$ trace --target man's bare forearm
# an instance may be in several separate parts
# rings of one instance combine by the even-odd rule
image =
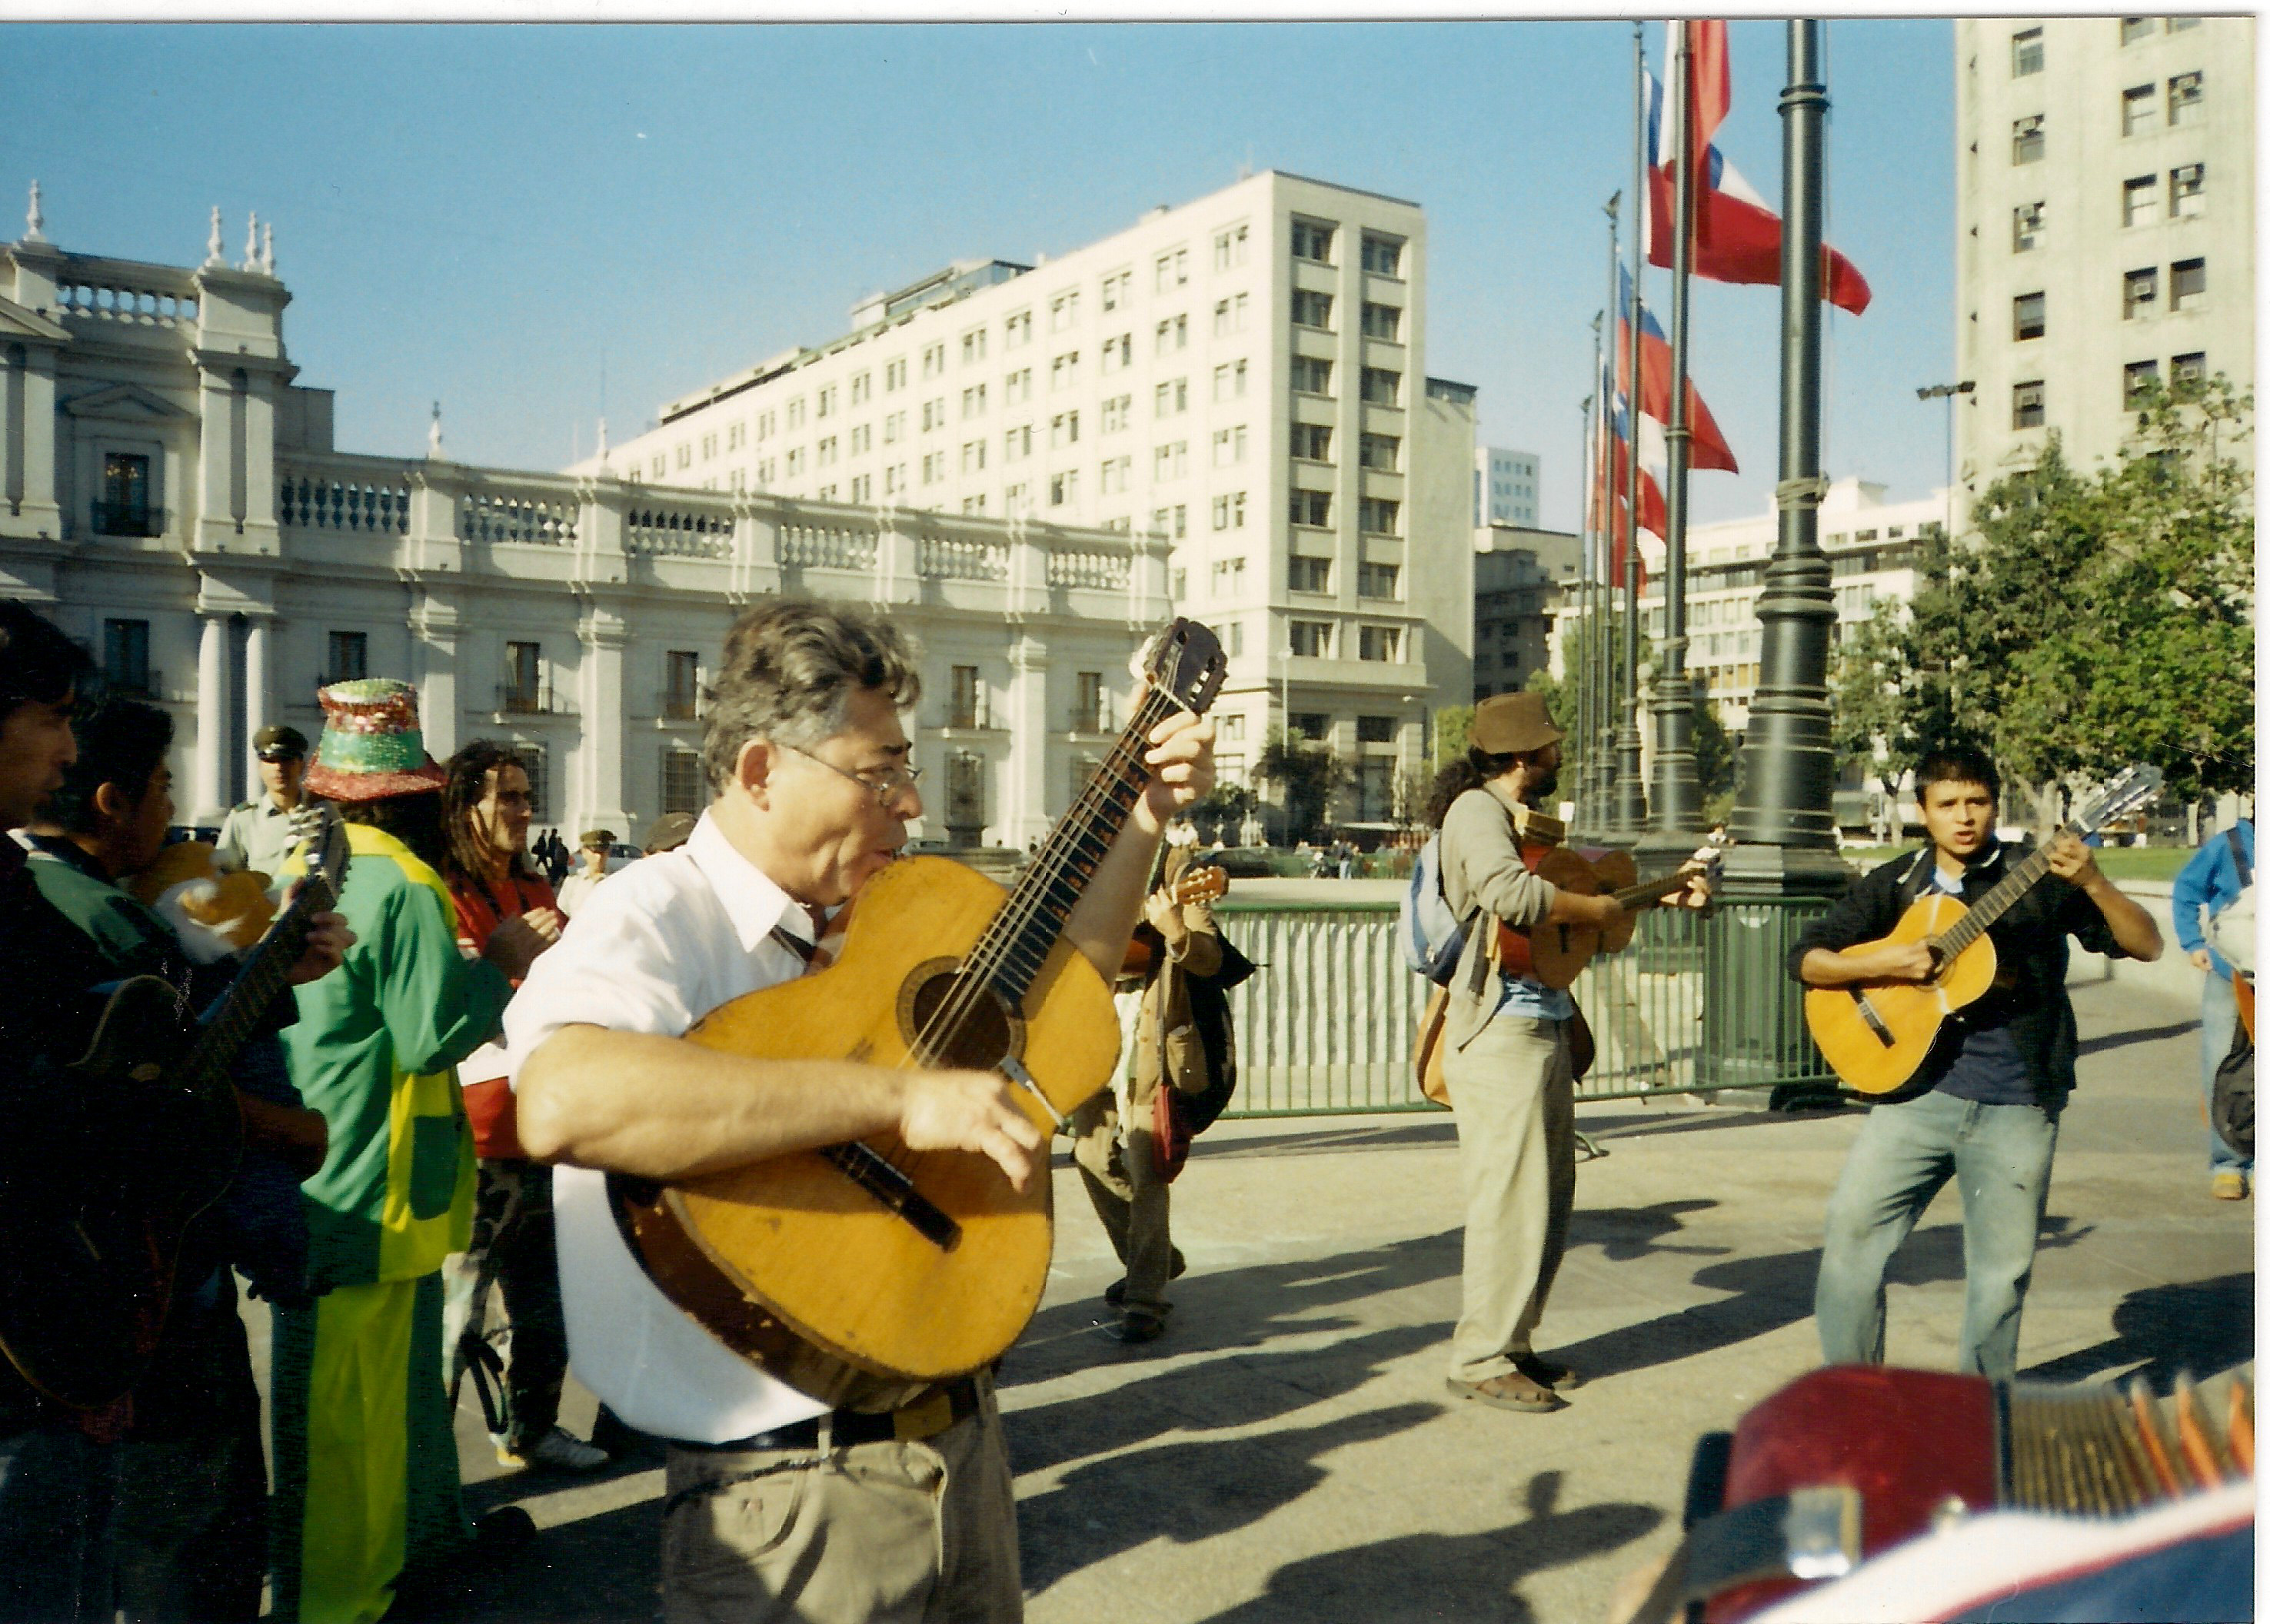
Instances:
[[[1151,869],[1162,831],[1139,801],[1066,921],[1065,935],[1094,967],[1109,985],[1119,974],[1140,911]]]
[[[2131,957],[2148,963],[2159,958],[2164,945],[2156,923],[2148,913],[2111,882],[2101,878],[2084,887],[2085,893],[2096,903],[2118,945]]]
[[[571,1024],[553,1034],[525,1062],[516,1082],[516,1123],[523,1146],[532,1157],[659,1179],[680,1178],[854,1138],[897,1123],[909,1072],[841,1061],[757,1059],[720,1052],[675,1038]]]

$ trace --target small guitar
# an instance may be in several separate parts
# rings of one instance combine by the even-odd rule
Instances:
[[[1926,982],[1864,983],[1806,990],[1804,999],[1807,1026],[1824,1058],[1848,1087],[1868,1095],[1889,1095],[1904,1086],[1924,1064],[1947,1017],[1984,995],[1994,983],[1999,962],[1987,929],[2049,872],[2049,844],[2044,843],[1970,908],[1944,893],[1927,892],[1910,905],[1888,937],[1842,950],[1841,956],[1859,957],[1892,944],[1927,943],[1936,969]],[[2131,767],[2102,790],[2065,829],[2083,838],[2150,802],[2159,792],[2162,775],[2151,766]]]
[[[1225,869],[1211,865],[1189,870],[1172,889],[1172,900],[1178,907],[1216,901],[1227,894],[1229,880]],[[1157,950],[1156,932],[1140,924],[1131,938],[1120,974],[1124,978],[1147,975]]]
[[[1658,905],[1687,885],[1697,863],[1714,870],[1731,838],[1721,834],[1711,837],[1676,868],[1640,879],[1631,854],[1613,849],[1590,854],[1560,845],[1539,849],[1530,864],[1532,871],[1562,889],[1585,895],[1611,894],[1624,911],[1615,922],[1601,926],[1568,923],[1539,923],[1524,931],[1505,931],[1517,940],[1530,967],[1524,972],[1553,989],[1569,988],[1598,953],[1619,953],[1630,944],[1639,912]],[[1512,944],[1501,941],[1501,962],[1512,966]]]
[[[256,947],[207,1021],[189,1020],[180,990],[154,975],[123,981],[109,997],[87,1050],[56,1086],[89,1091],[115,1101],[121,1115],[142,1119],[120,1138],[137,1140],[162,1123],[167,1154],[133,1160],[99,1154],[91,1165],[57,1162],[0,1190],[0,1231],[8,1236],[0,1261],[0,1353],[40,1392],[74,1409],[99,1409],[130,1391],[154,1353],[173,1292],[175,1266],[185,1232],[226,1190],[242,1157],[243,1122],[228,1070],[303,953],[310,919],[332,907],[349,860],[345,830],[331,819],[309,850],[308,879]]]
[[[658,1187],[612,1178],[608,1189],[642,1265],[662,1291],[728,1346],[789,1384],[827,1403],[866,1410],[897,1408],[995,1360],[1027,1325],[1046,1284],[1052,1242],[1050,1180],[1021,1191],[983,1154],[914,1151],[886,1131],[857,1141],[787,1154]],[[977,871],[939,856],[900,859],[868,882],[857,898],[837,961],[825,969],[738,998],[710,1012],[686,1035],[694,1043],[744,1056],[994,1070],[1011,1080],[1025,1113],[1045,1131],[1108,1083],[1121,1042],[1109,986],[1062,929],[1151,779],[1144,762],[1149,732],[1177,710],[1204,715],[1218,693],[1228,663],[1207,627],[1178,619],[1147,651],[1147,683],[1121,737],[1009,893]]]

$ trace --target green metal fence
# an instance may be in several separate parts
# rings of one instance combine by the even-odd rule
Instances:
[[[1672,909],[1643,914],[1629,951],[1596,958],[1571,989],[1595,1034],[1599,1057],[1576,1092],[1581,1101],[1828,1080],[1829,1075],[1803,1031],[1798,990],[1783,968],[1789,944],[1819,905],[1769,901],[1721,905],[1706,918]],[[1216,906],[1220,928],[1260,968],[1230,996],[1238,1034],[1240,1087],[1228,1116],[1261,1116],[1433,1109],[1411,1077],[1410,1050],[1429,987],[1404,966],[1396,939],[1397,908],[1388,902],[1241,904],[1233,897]]]

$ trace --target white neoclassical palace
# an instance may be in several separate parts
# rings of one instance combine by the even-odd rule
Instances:
[[[235,263],[224,254],[217,213],[204,263],[186,269],[63,251],[45,237],[36,187],[25,236],[0,250],[0,592],[38,604],[100,659],[115,687],[149,697],[176,716],[180,817],[204,824],[258,786],[249,741],[271,721],[318,731],[317,686],[350,676],[399,676],[419,685],[430,748],[440,757],[476,736],[512,741],[536,763],[541,823],[637,835],[656,815],[705,801],[698,761],[705,682],[735,615],[768,594],[798,593],[881,605],[923,644],[925,694],[913,721],[931,838],[1020,847],[1044,831],[1115,736],[1131,690],[1130,655],[1169,612],[1165,545],[1154,538],[1006,518],[471,467],[447,461],[437,433],[419,461],[355,456],[331,447],[332,392],[297,386],[281,323],[290,295],[275,273],[272,240],[255,235]]]

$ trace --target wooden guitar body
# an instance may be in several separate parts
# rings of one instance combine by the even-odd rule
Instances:
[[[1021,1195],[988,1157],[974,1153],[911,1153],[887,1134],[865,1144],[910,1175],[916,1188],[959,1227],[950,1248],[930,1239],[820,1152],[797,1153],[686,1181],[627,1208],[642,1260],[667,1294],[732,1346],[812,1397],[859,1408],[896,1408],[930,1385],[985,1366],[1013,1342],[1037,1309],[1051,1255],[1050,1187],[1045,1168]],[[969,985],[957,972],[1007,895],[998,883],[948,858],[916,857],[893,864],[862,890],[835,966],[723,1005],[686,1034],[692,1042],[749,1057],[845,1059],[886,1066],[916,1065],[916,1034],[944,997]],[[1024,1062],[1056,1113],[1065,1115],[1107,1084],[1121,1043],[1117,1018],[1106,983],[1067,940],[1057,940],[1014,1012],[981,989],[992,1013],[970,1020],[934,1064],[992,1070],[1007,1056]],[[1037,1099],[1012,1089],[1044,1134],[1056,1125]]]
[[[1932,981],[1920,983],[1880,983],[1806,989],[1804,1005],[1808,1027],[1825,1060],[1850,1088],[1871,1095],[1890,1094],[1906,1085],[1925,1061],[1947,1016],[1982,997],[1993,983],[1999,965],[1992,939],[1982,932],[1948,961]],[[1888,937],[1845,949],[1840,956],[1860,956],[1888,945],[1914,943],[1942,935],[1966,916],[1965,904],[1952,896],[1932,893],[1912,902]]]

